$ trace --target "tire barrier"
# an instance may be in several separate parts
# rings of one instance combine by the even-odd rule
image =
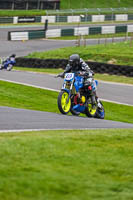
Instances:
[[[31,58],[27,58],[19,57],[21,58],[16,58],[16,66],[26,67],[31,68],[60,68],[65,69],[66,65],[67,65],[68,61],[67,59],[44,59],[46,60],[42,59]]]
[[[31,68],[60,68],[65,69],[66,65],[67,65],[68,61],[67,59],[44,59],[28,58],[18,57],[20,58],[16,58],[16,66]],[[86,62],[89,66],[95,73],[99,73],[103,74],[104,73],[112,75],[120,75],[129,77],[133,77],[133,66],[127,66],[117,65],[102,63],[86,61]]]

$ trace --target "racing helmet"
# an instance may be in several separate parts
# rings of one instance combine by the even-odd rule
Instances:
[[[15,59],[16,55],[17,54],[13,54],[9,57],[14,57]]]
[[[70,67],[71,65],[73,69],[79,68],[78,67],[80,63],[80,56],[77,54],[73,54],[69,57],[69,61]]]

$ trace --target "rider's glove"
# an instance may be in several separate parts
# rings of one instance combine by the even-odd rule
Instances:
[[[62,73],[57,75],[57,77],[58,77],[64,78],[64,72]]]

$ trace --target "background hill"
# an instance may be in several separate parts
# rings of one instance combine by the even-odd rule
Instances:
[[[111,8],[127,7],[133,7],[133,0],[61,0],[61,9],[69,9],[86,8],[108,8],[113,7]]]

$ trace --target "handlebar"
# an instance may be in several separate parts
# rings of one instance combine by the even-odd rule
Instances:
[[[93,77],[94,76],[94,72],[92,71],[87,72],[85,71],[79,71],[75,72],[75,75],[82,76],[88,78],[86,77],[90,78],[88,77]],[[64,73],[65,72],[61,73],[54,77],[56,78],[61,77],[59,78],[64,78]]]
[[[58,75],[54,77],[56,78],[61,77],[59,78],[64,78],[64,73],[60,73],[62,74],[58,74]]]

